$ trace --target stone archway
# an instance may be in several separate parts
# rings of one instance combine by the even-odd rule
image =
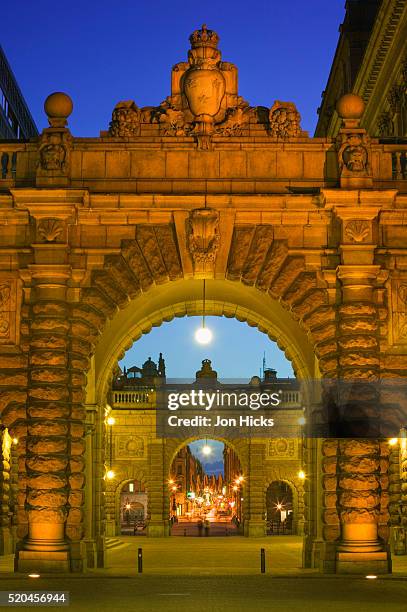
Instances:
[[[233,439],[212,435],[206,439],[208,444],[214,441],[222,443],[226,448],[230,450],[229,460],[224,458],[224,469],[226,469],[226,464],[228,461],[228,469],[232,471],[234,476],[240,475],[243,477],[240,487],[242,495],[249,496],[250,484],[247,477],[242,475],[248,475],[250,451],[250,442],[246,439]],[[172,469],[176,458],[179,452],[193,442],[200,440],[202,441],[202,437],[197,435],[187,437],[181,441],[178,439],[167,439],[165,446],[165,465],[167,481],[171,478],[176,480],[177,475]],[[166,493],[166,498],[165,508],[168,508],[171,515],[171,506],[167,503],[171,496],[171,486]],[[243,510],[240,503],[239,508],[240,521],[244,524]],[[226,481],[227,476],[224,471],[224,480],[225,486],[233,484]],[[248,508],[251,504],[247,504]]]
[[[318,368],[305,354],[314,353],[322,379],[368,381],[406,376],[406,278],[403,180],[395,180],[392,164],[402,150],[370,139],[360,124],[364,105],[356,96],[345,96],[337,108],[343,124],[337,140],[312,138],[300,129],[298,113],[292,103],[277,102],[269,109],[241,104],[237,89],[237,67],[221,60],[218,48],[213,71],[225,78],[226,90],[210,103],[211,121],[202,124],[202,114],[194,114],[196,99],[179,78],[188,65],[181,62],[174,68],[170,105],[141,109],[133,102],[121,104],[114,111],[110,130],[97,139],[74,139],[66,125],[72,101],[65,94],[55,94],[46,101],[50,125],[37,140],[1,145],[6,155],[15,154],[16,174],[2,181],[4,236],[1,277],[0,406],[3,422],[18,439],[19,466],[18,535],[22,540],[17,561],[19,570],[56,567],[63,571],[79,568],[84,518],[85,448],[96,456],[104,444],[100,413],[115,352],[101,360],[100,349],[122,313],[130,313],[132,304],[150,300],[157,289],[202,279],[223,285],[225,293],[216,300],[251,311],[237,315],[257,325],[258,314],[268,322],[263,327],[286,348],[296,346],[292,359],[303,378]],[[304,451],[312,468],[310,491],[313,532],[307,536],[316,542],[323,571],[387,572],[387,552],[378,535],[388,539],[388,447],[376,439],[314,442]],[[377,415],[388,400],[372,392],[367,405],[358,400],[351,405],[362,421]],[[298,326],[280,339],[273,329],[273,304],[279,304],[280,325],[286,315]],[[226,298],[226,287],[241,287],[249,302]],[[176,315],[170,303],[150,321],[151,325]],[[195,61],[195,52],[209,32],[196,30],[190,57]],[[292,118],[281,132],[278,117],[282,114]],[[95,483],[91,506],[103,494]],[[146,322],[138,332],[134,327],[129,343],[150,325]],[[123,342],[116,352],[125,349],[125,333],[112,334]],[[256,291],[269,314],[254,304]],[[264,454],[258,449],[256,468],[261,469]],[[217,48],[218,36],[211,31],[212,43]],[[309,350],[299,350],[304,336]]]
[[[282,478],[278,479],[276,478],[267,484],[265,492],[266,497],[267,531],[268,535],[280,534],[299,535],[303,535],[301,525],[303,522],[303,490],[301,495],[294,483]],[[284,512],[284,516],[280,517],[282,512]],[[277,530],[275,528],[277,522]]]
[[[104,408],[107,402],[113,366],[122,355],[124,350],[130,347],[134,339],[150,331],[152,327],[169,321],[176,316],[195,315],[202,314],[201,281],[188,280],[180,280],[151,288],[146,294],[134,299],[127,307],[118,312],[109,324],[97,348],[92,369],[88,378],[90,382],[87,395],[89,404],[99,406],[97,414],[100,422],[104,420]],[[300,378],[307,380],[319,374],[317,362],[306,335],[299,325],[281,306],[277,301],[265,296],[257,289],[227,280],[209,281],[208,298],[206,302],[206,314],[234,317],[253,326],[278,341],[280,348],[285,349],[286,355],[293,360],[295,369]],[[257,531],[260,536],[264,531],[264,518],[260,511],[257,521]],[[158,500],[157,514],[161,523],[167,511],[161,509],[162,501]],[[165,459],[163,465],[164,472],[154,476],[159,483],[164,481]],[[103,457],[99,461],[100,466],[99,479],[103,478]],[[166,443],[162,452],[166,453],[169,447]],[[305,384],[303,396],[307,396],[307,389]],[[264,486],[260,476],[260,489]],[[103,448],[103,441],[97,445]],[[162,534],[159,528],[156,534]],[[160,493],[159,497],[163,495],[165,491]],[[103,426],[101,432],[103,438]]]
[[[132,511],[137,507],[138,513],[136,518],[140,519],[142,513],[142,519],[144,522],[147,518],[148,510],[148,490],[146,489],[144,480],[138,480],[134,478],[123,480],[118,483],[114,492],[115,504],[115,523],[113,533],[107,533],[107,535],[121,535],[121,527],[123,523],[123,495],[124,497],[123,489],[131,483],[135,481],[141,485],[139,491],[135,491],[136,497],[132,496],[130,491],[127,496],[130,503]],[[134,528],[137,525],[133,525]]]

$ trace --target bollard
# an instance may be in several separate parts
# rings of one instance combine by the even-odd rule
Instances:
[[[265,555],[265,549],[263,548],[261,548],[261,573],[265,573],[266,568]]]
[[[138,573],[142,573],[143,569],[142,549],[143,548],[138,548]]]

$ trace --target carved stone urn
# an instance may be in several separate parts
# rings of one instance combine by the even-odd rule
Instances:
[[[191,48],[188,54],[190,67],[183,76],[182,85],[183,92],[187,100],[191,112],[194,116],[195,122],[195,132],[203,134],[210,134],[213,130],[214,118],[220,110],[226,87],[224,76],[219,68],[221,54],[217,47],[220,38],[214,31],[208,30],[204,24],[201,30],[197,30],[190,36]]]

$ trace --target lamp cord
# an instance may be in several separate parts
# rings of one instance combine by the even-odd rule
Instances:
[[[206,281],[204,278],[203,283],[203,315],[202,320],[203,324],[202,327],[205,328],[205,321],[206,303]]]

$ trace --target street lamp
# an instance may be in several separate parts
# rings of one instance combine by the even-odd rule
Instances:
[[[203,455],[208,456],[212,453],[212,449],[210,445],[206,441],[204,446],[203,446],[201,450]]]

